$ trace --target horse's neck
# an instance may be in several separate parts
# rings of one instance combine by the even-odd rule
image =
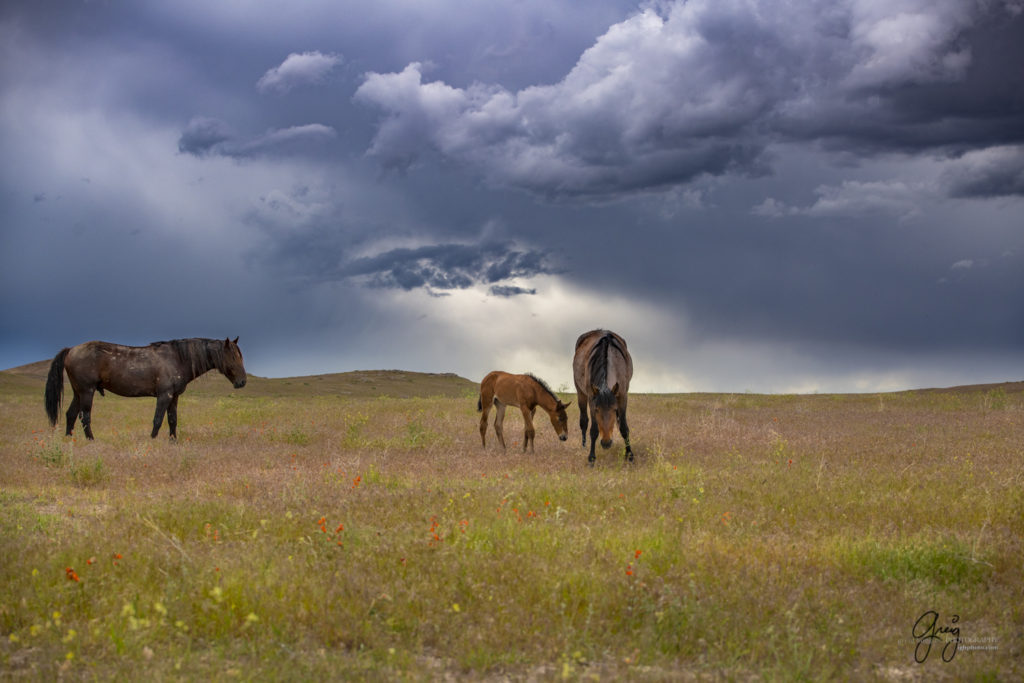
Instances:
[[[538,385],[536,392],[536,397],[537,405],[547,412],[549,413],[553,413],[557,407],[557,403],[554,397],[547,391],[543,387]]]
[[[216,369],[216,365],[213,354],[210,349],[208,344],[204,344],[196,348],[191,349],[189,368],[191,375],[190,381],[202,375],[211,370]]]

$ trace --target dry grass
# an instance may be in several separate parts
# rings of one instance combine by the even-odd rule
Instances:
[[[682,679],[696,677],[815,679],[1019,678],[1023,672],[1024,385],[865,396],[636,395],[629,404],[637,465],[623,466],[620,441],[589,469],[574,423],[569,443],[558,442],[544,420],[539,423],[536,455],[480,449],[473,385],[452,377],[391,374],[258,381],[236,392],[219,376],[201,379],[181,400],[178,444],[148,438],[153,401],[107,396],[94,407],[95,443],[63,438],[45,424],[38,372],[0,373],[0,535],[0,666],[9,678],[123,678],[144,670],[155,679],[239,678],[306,680],[340,678]],[[934,608],[944,626],[956,614],[962,643],[952,662],[942,661],[939,642],[922,665],[915,662],[912,628],[917,617]],[[521,438],[521,418],[511,410],[505,433]]]

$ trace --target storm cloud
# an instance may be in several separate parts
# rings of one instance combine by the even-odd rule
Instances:
[[[430,151],[472,166],[491,180],[548,196],[611,195],[651,190],[708,176],[765,174],[772,169],[767,147],[781,141],[813,141],[864,154],[910,149],[973,148],[1024,140],[1024,103],[1014,94],[1024,89],[1024,75],[1014,71],[1013,82],[971,77],[991,66],[985,44],[1021,35],[1020,3],[896,0],[883,5],[859,0],[797,3],[696,0],[649,8],[608,29],[558,83],[513,90],[478,82],[462,88],[425,78],[426,66],[413,62],[397,73],[369,73],[354,96],[384,113],[370,151],[386,166],[406,167]]]

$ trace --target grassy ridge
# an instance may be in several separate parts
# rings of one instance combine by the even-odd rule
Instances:
[[[135,677],[142,668],[156,679],[218,677],[302,680],[336,678],[677,678],[695,675],[784,678],[1014,678],[1023,673],[1024,395],[1020,384],[950,391],[848,396],[636,395],[629,404],[637,465],[623,466],[620,440],[589,469],[575,429],[569,443],[558,442],[540,414],[536,455],[480,446],[473,385],[445,376],[264,380],[236,392],[219,375],[199,381],[180,401],[179,443],[148,439],[152,400],[99,398],[92,419],[97,441],[87,444],[46,429],[38,377],[0,372],[0,595],[0,668],[12,677]],[[929,610],[938,611],[937,626],[959,626],[962,642],[951,662],[942,660],[943,641],[936,641],[923,664],[915,662],[914,622]],[[518,436],[522,420],[510,410],[505,434]]]

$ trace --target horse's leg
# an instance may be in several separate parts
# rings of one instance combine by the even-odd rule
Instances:
[[[520,405],[523,414],[525,426],[524,429],[524,435],[523,452],[526,453],[528,444],[531,453],[534,453],[533,442],[535,434],[535,430],[532,419],[534,414],[535,409],[529,409],[524,405]]]
[[[177,411],[177,407],[179,395],[175,394],[172,398],[167,408],[167,419],[169,430],[169,439],[176,442]]]
[[[481,410],[482,412],[479,427],[483,447],[486,448],[486,439],[487,423],[491,405],[491,403],[483,403],[481,400]]]
[[[585,449],[587,439],[588,413],[588,397],[578,392],[577,397],[577,402],[580,412],[580,418],[579,422],[582,436],[582,445]]]
[[[88,440],[93,440],[93,434],[91,428],[91,411],[94,395],[94,388],[84,388],[80,395],[76,394],[75,401],[79,402],[81,410],[81,421],[85,435]]]
[[[75,423],[79,417],[81,408],[80,407],[80,403],[79,394],[75,391],[74,396],[66,413],[66,433],[67,437],[72,435]]]
[[[163,422],[164,416],[172,400],[172,395],[169,393],[162,393],[157,396],[156,408],[153,423],[153,428],[151,434],[151,438],[155,438]]]
[[[626,410],[623,405],[619,413],[619,430],[624,440],[626,448],[626,457],[629,462],[634,462],[634,455],[631,449],[629,437],[629,429],[626,418]]]
[[[588,463],[592,468],[596,459],[595,447],[599,434],[599,427],[597,417],[597,415],[591,416],[590,437],[590,449],[588,459]]]
[[[506,408],[505,404],[495,401],[496,415],[494,426],[498,439],[503,449],[506,449],[506,446],[503,434],[503,422]]]

